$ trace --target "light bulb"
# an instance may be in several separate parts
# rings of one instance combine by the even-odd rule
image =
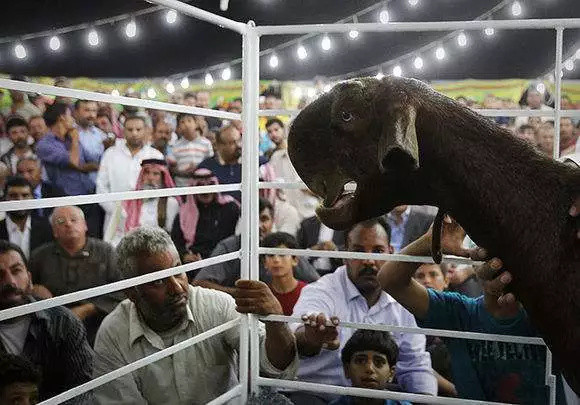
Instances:
[[[152,87],[150,87],[147,91],[147,96],[152,99],[156,97],[156,90]]]
[[[419,0],[408,0],[408,4],[413,7],[417,6],[417,5],[419,2]]]
[[[570,59],[564,63],[564,67],[569,71],[572,71],[574,68],[574,60]]]
[[[301,45],[297,48],[297,55],[300,60],[303,60],[307,58],[308,54],[305,47]]]
[[[313,98],[316,94],[316,89],[311,87],[307,89],[307,95],[309,98]]]
[[[52,36],[49,41],[49,48],[54,51],[60,50],[59,49],[61,45],[61,44],[60,40],[58,36]]]
[[[132,20],[126,25],[125,29],[125,33],[128,38],[134,38],[136,35],[137,31],[136,22],[133,20]]]
[[[180,84],[183,89],[187,89],[189,86],[189,81],[187,76],[181,80]]]
[[[168,82],[165,87],[167,92],[170,94],[173,94],[175,91],[175,87],[173,83],[172,82]]]
[[[206,73],[204,80],[206,85],[209,86],[213,85],[214,81],[213,77],[210,72]]]
[[[546,89],[544,83],[541,83],[541,82],[536,85],[536,90],[541,94],[543,94],[544,93]]]
[[[15,55],[18,59],[22,59],[26,58],[27,54],[25,47],[21,44],[17,44],[14,48],[14,51]]]
[[[522,7],[520,2],[518,1],[514,1],[514,3],[512,3],[511,10],[512,15],[516,17],[521,15],[522,13]]]
[[[232,73],[230,68],[228,67],[222,71],[221,76],[222,80],[226,81],[230,79]]]
[[[375,76],[376,79],[380,80],[384,78],[384,75],[382,71],[379,71]]]
[[[395,65],[392,71],[392,72],[394,76],[398,77],[402,76],[402,69],[400,65]]]
[[[487,29],[486,27],[484,31],[485,35],[489,36],[493,36],[495,32],[494,28],[488,27]]]
[[[358,38],[359,34],[360,33],[356,30],[351,30],[350,32],[349,30],[348,36],[349,34],[349,38],[353,40]]]
[[[177,13],[175,10],[171,9],[169,10],[168,10],[165,16],[166,22],[169,24],[173,24],[176,22],[177,18]]]
[[[442,47],[438,47],[435,52],[435,55],[438,60],[442,60],[445,58],[446,52],[445,54],[445,49]]]
[[[386,8],[382,10],[381,10],[379,14],[379,21],[384,24],[388,23],[389,21],[389,13],[387,9]]]
[[[269,66],[274,69],[275,68],[279,65],[279,60],[277,56],[276,55],[272,55],[269,59]]]
[[[321,48],[325,51],[327,51],[331,49],[331,42],[330,38],[326,35],[322,38],[321,43]]]
[[[293,96],[298,99],[301,98],[303,93],[301,88],[299,87],[295,87],[293,91]]]
[[[92,29],[88,34],[88,42],[90,46],[97,46],[99,43],[99,36],[96,30]]]
[[[417,56],[414,60],[413,64],[415,68],[415,69],[420,70],[423,68],[424,64],[423,59],[419,56]]]
[[[111,92],[111,95],[114,96],[119,96],[120,94],[118,90],[117,89],[113,89]]]
[[[461,47],[465,47],[467,44],[467,37],[465,33],[460,33],[457,37],[457,44]]]

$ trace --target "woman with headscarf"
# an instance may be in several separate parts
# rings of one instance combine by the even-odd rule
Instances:
[[[240,205],[233,197],[219,193],[188,195],[174,222],[171,236],[184,263],[192,262],[209,257],[212,251],[218,242],[234,234],[236,226],[240,216]],[[195,171],[191,182],[191,186],[216,185],[220,183],[217,178],[209,169],[201,168]]]

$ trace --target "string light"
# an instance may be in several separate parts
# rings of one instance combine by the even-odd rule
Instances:
[[[574,68],[574,60],[570,59],[564,63],[564,67],[569,71],[572,71]]]
[[[297,55],[300,60],[303,60],[307,58],[308,54],[306,48],[302,45],[300,45],[297,49]]]
[[[435,52],[435,55],[438,60],[442,60],[445,58],[446,54],[445,49],[441,46],[437,48]]]
[[[293,91],[293,95],[294,97],[299,99],[301,98],[303,93],[301,88],[299,87],[295,87]]]
[[[424,64],[424,63],[423,59],[419,56],[417,56],[414,60],[413,64],[416,70],[420,70],[423,68]]]
[[[120,96],[120,94],[118,90],[117,89],[113,89],[111,92],[111,95],[114,96]]]
[[[88,34],[88,42],[90,46],[94,47],[99,45],[99,36],[96,30],[92,29]]]
[[[183,89],[185,89],[189,88],[189,81],[187,76],[181,80],[180,85]]]
[[[461,47],[465,47],[467,44],[468,39],[467,38],[466,34],[462,32],[457,37],[457,44]]]
[[[273,69],[277,68],[279,64],[279,58],[276,56],[278,55],[273,54],[269,59],[269,66]]]
[[[309,98],[313,98],[316,94],[316,89],[311,87],[307,89],[307,95]]]
[[[15,55],[18,59],[22,59],[26,58],[27,54],[25,47],[21,44],[17,44],[14,48],[14,51]]]
[[[168,82],[165,87],[166,91],[170,94],[173,94],[175,91],[175,87],[173,83],[172,82]]]
[[[392,71],[392,72],[394,76],[398,77],[402,76],[402,69],[400,65],[395,65]]]
[[[489,28],[485,28],[484,32],[486,36],[493,36],[495,32],[494,28],[488,27]]]
[[[137,28],[135,20],[131,20],[126,26],[125,29],[125,33],[128,38],[133,38],[136,36],[137,32]]]
[[[418,6],[417,5],[419,2],[419,0],[408,0],[408,4],[412,7]]]
[[[321,43],[321,48],[324,50],[322,51],[327,51],[331,49],[331,42],[330,38],[326,35],[322,38]]]
[[[546,89],[544,83],[541,83],[541,82],[536,85],[536,89],[539,93],[543,94],[544,93]]]
[[[232,74],[231,69],[228,67],[222,71],[221,76],[222,80],[226,81],[230,79]]]
[[[522,7],[520,2],[518,1],[514,1],[512,4],[511,8],[511,12],[514,17],[520,16],[522,13]]]
[[[49,47],[52,51],[56,51],[60,49],[61,45],[61,44],[60,40],[58,36],[52,36],[49,41]]]
[[[168,10],[165,16],[166,22],[169,24],[173,24],[176,22],[177,18],[177,13],[175,10],[171,9],[169,10]]]
[[[384,78],[384,75],[382,71],[379,71],[375,76],[376,79],[380,80]]]
[[[355,30],[350,30],[348,34],[349,38],[352,40],[353,40],[357,39],[359,35],[359,31]]]
[[[389,15],[389,11],[385,8],[384,8],[380,11],[379,16],[379,21],[384,24],[388,23],[389,21],[390,16]]]
[[[209,73],[210,72],[206,73],[204,80],[206,85],[208,86],[212,86],[214,82],[213,76]]]
[[[152,87],[150,87],[147,91],[147,96],[152,99],[156,97],[156,90]]]

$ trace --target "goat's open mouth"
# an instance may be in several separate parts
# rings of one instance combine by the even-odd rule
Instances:
[[[326,225],[334,229],[339,230],[345,229],[352,225],[354,221],[354,210],[359,189],[357,186],[356,182],[351,181],[343,185],[341,189],[335,190],[334,193],[328,194],[324,200],[323,204],[319,206],[316,212],[322,222]]]

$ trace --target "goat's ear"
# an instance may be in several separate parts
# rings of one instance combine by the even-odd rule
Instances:
[[[388,170],[400,171],[403,170],[413,170],[419,168],[419,156],[417,136],[415,127],[416,111],[414,107],[410,106],[406,106],[397,109],[395,114],[386,114],[382,127],[378,148],[378,157],[379,167],[382,173]]]

